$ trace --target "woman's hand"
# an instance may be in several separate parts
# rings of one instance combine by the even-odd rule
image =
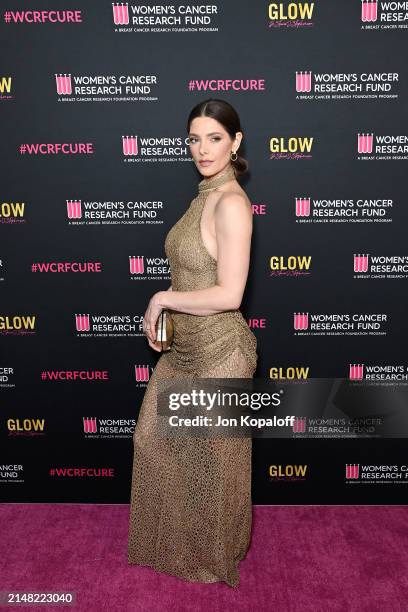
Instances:
[[[148,306],[143,318],[143,330],[148,340],[150,346],[156,350],[161,351],[161,343],[156,341],[157,332],[156,328],[158,319],[162,311],[165,307],[162,301],[162,297],[165,292],[159,291],[153,295],[149,302]]]
[[[149,338],[147,338],[148,340],[149,346],[153,348],[155,350],[159,352],[162,352],[161,344],[162,343],[158,342],[153,343]],[[170,348],[166,350],[170,350]]]

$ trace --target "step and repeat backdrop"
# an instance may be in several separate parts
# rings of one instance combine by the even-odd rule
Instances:
[[[408,134],[407,113],[407,48],[408,2],[366,0],[297,2],[139,2],[10,0],[3,3],[0,29],[3,45],[0,81],[1,144],[0,257],[0,397],[0,493],[2,502],[129,502],[133,453],[132,436],[145,390],[160,354],[149,348],[141,326],[150,296],[171,285],[171,271],[164,250],[164,237],[196,195],[201,178],[190,156],[186,127],[189,111],[203,99],[220,98],[232,104],[240,115],[244,137],[240,152],[249,160],[250,172],[241,182],[252,203],[254,228],[250,276],[241,309],[258,342],[259,364],[255,377],[284,381],[331,377],[373,386],[386,382],[405,387],[408,373],[406,309],[408,280],[407,207]],[[408,477],[405,430],[393,437],[352,436],[343,415],[337,419],[314,418],[293,429],[293,437],[253,440],[253,504],[402,504]]]

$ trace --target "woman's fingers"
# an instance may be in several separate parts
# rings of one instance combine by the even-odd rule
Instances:
[[[161,344],[156,342],[152,342],[148,337],[148,342],[151,347],[155,350],[159,352],[161,352]]]
[[[156,339],[156,322],[151,320],[150,324],[151,326],[150,328],[152,337],[152,341],[155,342],[156,342],[157,337]]]
[[[157,341],[156,340],[155,335],[155,326],[152,322],[151,318],[147,315],[147,311],[143,319],[143,329],[145,334],[147,338],[153,342]]]
[[[150,320],[149,323],[149,336],[150,340],[154,343],[156,342],[155,326],[152,322],[152,320]]]
[[[150,301],[143,318],[143,329],[146,336],[152,343],[156,343],[157,333],[157,322],[161,312],[162,308],[157,305],[153,296]]]

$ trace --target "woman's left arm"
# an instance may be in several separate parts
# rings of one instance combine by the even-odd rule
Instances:
[[[156,322],[161,311],[166,308],[185,313],[201,316],[205,316],[239,308],[244,294],[249,269],[253,219],[251,207],[246,198],[240,194],[227,194],[222,196],[216,206],[214,216],[217,246],[217,280],[215,285],[204,289],[189,291],[160,291],[152,296],[145,317],[150,325],[150,329],[155,329]]]

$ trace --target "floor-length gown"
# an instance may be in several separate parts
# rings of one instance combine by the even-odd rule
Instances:
[[[252,438],[248,437],[226,437],[204,438],[182,437],[164,438],[156,436],[157,392],[156,380],[162,378],[253,378],[257,363],[257,341],[239,309],[205,316],[200,316],[171,311],[174,322],[174,339],[170,350],[162,353],[154,369],[146,389],[133,439],[134,449],[128,547],[128,563],[150,567],[189,581],[208,583],[222,581],[235,588],[239,583],[238,563],[244,558],[250,543],[252,516],[251,481]],[[230,167],[217,177],[203,179],[198,186],[198,194],[184,214],[166,235],[165,249],[170,265],[173,291],[191,291],[214,286],[217,276],[217,263],[205,247],[200,233],[200,219],[207,195],[223,183],[235,177],[234,169]]]

